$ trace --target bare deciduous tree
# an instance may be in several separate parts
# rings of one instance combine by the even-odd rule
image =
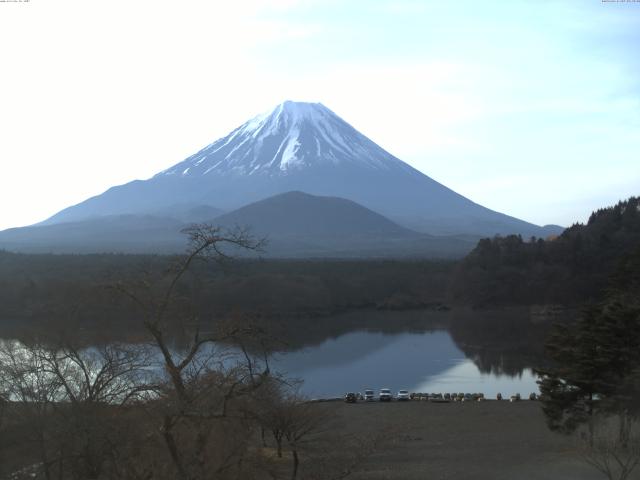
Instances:
[[[12,401],[14,416],[19,417],[31,441],[36,445],[37,457],[41,464],[47,480],[52,478],[51,470],[52,458],[51,446],[52,428],[51,414],[55,402],[60,401],[62,396],[59,384],[55,378],[46,373],[43,360],[46,356],[46,348],[38,344],[24,345],[14,341],[3,342],[0,348],[0,369],[6,394]]]
[[[592,436],[584,434],[581,438],[581,454],[584,461],[606,476],[610,480],[627,480],[640,463],[640,429],[635,421],[629,422],[629,418],[621,419],[609,418],[598,418],[592,425]],[[621,435],[620,424],[628,424],[628,430]]]
[[[162,407],[158,412],[161,417],[161,433],[177,478],[188,480],[204,478],[206,470],[221,473],[240,468],[245,459],[249,439],[254,435],[255,423],[248,420],[253,416],[247,413],[253,395],[270,376],[268,362],[259,360],[244,347],[245,339],[257,337],[261,333],[250,326],[239,324],[210,326],[207,334],[201,334],[202,321],[193,311],[188,300],[180,295],[181,283],[198,260],[223,262],[231,258],[227,249],[260,250],[265,242],[253,238],[246,230],[238,229],[227,231],[208,225],[196,225],[184,231],[190,236],[188,253],[170,269],[161,285],[143,284],[143,292],[126,285],[119,285],[118,289],[135,302],[142,310],[144,324],[161,356],[167,379],[161,391]],[[191,340],[180,348],[173,348],[168,332],[173,326],[187,324],[192,331]],[[234,357],[224,348],[225,344],[242,346]]]
[[[326,432],[328,416],[326,411],[310,403],[301,401],[301,399],[294,396],[285,400],[283,412],[285,416],[283,432],[292,456],[293,465],[291,478],[293,480],[297,479],[300,463],[300,453],[319,435]]]
[[[7,386],[7,382],[5,376],[4,370],[0,365],[0,432],[2,429],[3,425],[7,407],[9,402],[8,395],[6,390]]]
[[[106,346],[81,349],[68,345],[56,347],[33,341],[29,343],[7,342],[0,349],[0,369],[16,415],[21,416],[23,428],[30,433],[38,451],[37,457],[43,476],[48,479],[57,478],[92,479],[111,476],[113,446],[123,442],[115,433],[121,419],[117,408],[143,398],[149,389],[149,383],[145,380],[150,362],[145,352],[137,347],[112,344]]]

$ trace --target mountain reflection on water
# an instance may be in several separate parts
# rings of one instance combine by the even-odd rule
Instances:
[[[508,394],[519,392],[523,394],[537,391],[535,376],[530,369],[525,369],[516,375],[494,372],[484,373],[457,347],[448,331],[435,331],[400,333],[388,333],[365,331],[351,332],[336,338],[326,340],[319,345],[277,355],[272,365],[275,369],[292,377],[304,380],[302,391],[311,397],[339,396],[348,391],[361,391],[367,388],[377,389],[387,387],[395,391],[402,389],[418,392],[482,392],[488,396],[495,396],[497,392]]]
[[[538,390],[532,368],[545,365],[544,339],[554,319],[542,319],[531,314],[531,309],[519,307],[481,310],[460,307],[443,311],[424,310],[398,311],[361,310],[312,320],[286,321],[281,332],[289,347],[288,352],[276,356],[274,366],[289,375],[304,380],[303,391],[312,396],[340,395],[349,390],[376,389],[383,387],[426,392],[482,392],[488,395],[516,393],[527,394]]]
[[[270,361],[272,369],[293,378],[303,380],[302,392],[313,397],[339,396],[348,391],[361,391],[367,388],[407,389],[417,392],[480,392],[493,397],[498,392],[507,395],[514,393],[526,394],[538,390],[532,368],[544,365],[546,361],[543,352],[544,339],[553,319],[543,321],[531,315],[527,307],[478,311],[466,308],[455,308],[451,310],[437,310],[391,311],[364,309],[322,317],[291,317],[278,319],[264,319],[260,326],[277,341],[269,349],[278,351]],[[85,332],[79,332],[81,345],[89,347],[110,342],[141,343],[147,341],[143,330],[98,332],[93,337]],[[194,332],[184,331],[170,332],[176,353],[187,348]],[[4,336],[29,344],[28,336]]]

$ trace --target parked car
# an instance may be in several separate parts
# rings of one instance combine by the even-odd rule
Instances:
[[[344,399],[346,403],[356,403],[357,401],[357,394],[352,392],[349,392],[348,394],[347,392]]]
[[[379,393],[379,401],[384,402],[389,402],[393,399],[392,398],[391,390],[387,388],[382,388]]]
[[[373,390],[369,389],[366,389],[364,393],[364,400],[367,401],[374,401],[375,399],[375,394]]]
[[[396,397],[398,401],[406,401],[410,400],[410,398],[408,390],[399,390]]]

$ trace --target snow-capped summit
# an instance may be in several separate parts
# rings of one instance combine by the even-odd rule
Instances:
[[[385,151],[360,133],[321,103],[313,103],[285,101],[270,111],[255,117],[218,140],[176,165],[157,175],[203,176],[212,174],[235,175],[286,175],[293,170],[326,165],[354,164],[369,169],[389,170],[395,168],[402,168],[406,165]]]
[[[322,104],[285,101],[269,112],[257,116],[183,161],[144,181],[137,180],[114,188],[60,212],[43,223],[48,224],[80,220],[94,216],[133,214],[160,214],[187,206],[191,208],[201,206],[229,211],[283,192],[298,191],[313,195],[345,198],[358,203],[406,227],[432,234],[465,234],[491,236],[498,234],[519,233],[523,235],[547,236],[542,228],[483,207],[444,186],[385,151]]]

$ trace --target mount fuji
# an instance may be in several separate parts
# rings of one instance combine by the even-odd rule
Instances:
[[[139,180],[111,188],[102,194],[66,209],[46,220],[43,224],[77,221],[97,216],[131,214],[157,214],[176,209],[176,205],[209,206],[229,211],[270,196],[291,191],[300,191],[314,195],[339,197],[354,201],[406,227],[434,235],[463,234],[485,236],[515,233],[540,236],[557,233],[558,228],[544,228],[491,210],[477,204],[439,183],[390,154],[363,135],[322,104],[286,101],[269,112],[256,117],[186,159],[146,180]]]
[[[33,252],[175,252],[184,248],[185,240],[180,230],[191,223],[210,222],[225,226],[241,224],[273,239],[269,253],[279,256],[390,256],[460,256],[469,251],[480,237],[514,233],[540,237],[559,232],[562,227],[540,227],[483,207],[444,186],[390,154],[360,133],[322,104],[285,101],[271,111],[256,117],[186,159],[146,180],[138,180],[111,188],[102,194],[65,209],[37,225],[0,231],[0,248]]]

